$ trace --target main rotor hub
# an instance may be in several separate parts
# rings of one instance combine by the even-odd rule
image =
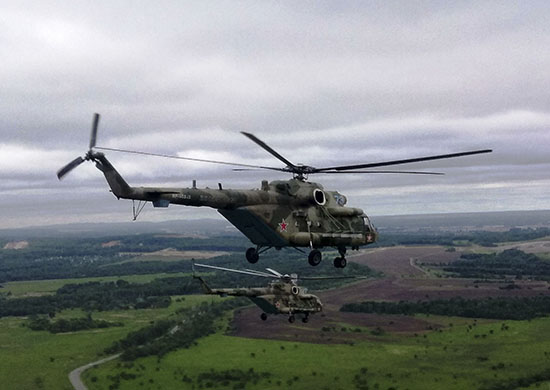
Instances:
[[[293,173],[293,178],[297,179],[298,180],[304,181],[308,179],[308,175],[312,173],[315,173],[316,169],[314,167],[306,165],[300,164],[292,166],[288,166],[284,169],[289,172]]]

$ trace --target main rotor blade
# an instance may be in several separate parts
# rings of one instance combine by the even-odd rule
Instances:
[[[273,274],[274,275],[280,278],[280,277],[284,277],[282,276],[284,275],[275,270],[270,268],[266,268],[266,270],[267,270]]]
[[[339,171],[328,171],[314,172],[317,173],[329,174],[352,173],[364,173],[369,174],[373,173],[375,174],[379,173],[388,174],[405,174],[428,175],[445,175],[445,173],[438,172],[418,171],[399,171],[379,170],[373,171],[365,170],[367,171],[349,170],[343,170]]]
[[[283,168],[251,165],[249,164],[236,163],[220,161],[195,158],[162,154],[121,149],[104,147],[95,147],[95,149],[126,153],[142,155],[151,156],[162,157],[189,161],[218,164],[234,166],[259,169],[272,170],[285,172],[287,171]]]
[[[60,181],[65,175],[85,161],[82,157],[81,158],[80,156],[75,159],[66,165],[57,172],[57,176]]]
[[[289,167],[296,167],[296,166],[277,152],[269,146],[252,134],[250,133],[244,132],[240,132],[244,135],[260,146],[278,159],[284,163]]]
[[[272,274],[261,271],[254,270],[252,269],[248,269],[248,268],[243,270],[248,271],[257,274],[259,276],[261,275],[265,277],[269,277],[273,278],[273,276]]]
[[[273,278],[273,276],[271,275],[265,275],[258,273],[247,271],[238,270],[222,267],[207,265],[203,264],[195,263],[195,266],[219,270],[230,272],[245,274],[255,276],[262,277],[266,277]]]
[[[316,168],[313,173],[317,173],[329,171],[335,171],[352,170],[364,168],[371,168],[384,166],[404,164],[425,161],[443,159],[453,158],[465,156],[492,152],[492,149],[485,149],[483,150],[479,150],[456,153],[415,158],[382,162],[352,165],[320,168]]]
[[[97,135],[97,131],[100,118],[100,114],[96,113],[95,113],[93,118],[93,122],[91,132],[89,148],[90,149],[94,148],[96,144]]]

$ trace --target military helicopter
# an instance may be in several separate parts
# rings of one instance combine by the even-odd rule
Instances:
[[[248,238],[256,246],[246,249],[246,259],[251,263],[257,263],[260,254],[272,248],[292,247],[298,250],[303,247],[309,247],[308,261],[314,267],[322,261],[321,247],[335,247],[340,255],[334,259],[334,267],[343,268],[348,264],[345,256],[348,247],[356,251],[362,246],[376,243],[378,233],[362,209],[345,206],[348,199],[337,191],[326,191],[321,184],[307,181],[309,174],[376,173],[390,173],[443,175],[437,172],[367,170],[371,168],[458,157],[493,152],[489,149],[390,161],[318,168],[293,163],[252,134],[240,132],[286,165],[282,167],[261,166],[201,159],[95,146],[100,115],[94,114],[88,153],[82,157],[78,157],[60,169],[56,175],[60,179],[85,161],[92,161],[104,175],[113,194],[119,199],[129,199],[140,202],[132,209],[135,220],[147,202],[151,202],[154,207],[167,207],[172,204],[213,207]],[[242,190],[224,189],[220,182],[217,189],[197,189],[195,180],[191,188],[130,187],[103,154],[95,149],[102,150],[172,158],[189,161],[229,165],[237,170],[262,169],[293,174],[293,178],[288,180],[262,181],[260,189]]]
[[[302,318],[302,322],[307,323],[309,319],[309,315],[322,311],[323,306],[319,298],[315,295],[308,293],[306,288],[299,287],[297,283],[299,277],[295,274],[282,274],[270,268],[266,268],[268,273],[249,269],[245,270],[240,270],[195,263],[193,265],[193,278],[199,280],[206,294],[214,294],[222,296],[240,296],[247,297],[263,311],[260,316],[263,321],[267,320],[269,314],[281,314],[288,315],[288,322],[294,323],[297,315]],[[206,283],[202,277],[195,274],[194,266],[273,279],[266,287],[240,288],[227,288],[213,289]],[[353,278],[353,276],[342,276],[338,277],[301,277],[302,280],[311,280]]]

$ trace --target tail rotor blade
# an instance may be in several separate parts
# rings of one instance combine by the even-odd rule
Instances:
[[[79,157],[75,159],[62,168],[57,172],[57,176],[60,181],[65,175],[85,161],[84,158],[83,158],[79,156]]]
[[[94,115],[92,127],[91,132],[89,148],[90,149],[94,148],[96,144],[97,134],[97,132],[100,116],[98,113],[95,113]]]

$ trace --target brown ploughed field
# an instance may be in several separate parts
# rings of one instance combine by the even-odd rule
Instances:
[[[261,310],[255,306],[242,309],[236,312],[232,325],[231,335],[246,337],[322,343],[349,343],[363,339],[375,339],[381,336],[371,334],[372,330],[394,333],[419,333],[443,326],[438,318],[417,318],[410,316],[339,312],[341,304],[371,300],[398,301],[405,300],[410,301],[440,299],[446,299],[454,297],[473,298],[493,297],[550,295],[550,283],[535,281],[514,281],[521,289],[500,289],[508,283],[502,282],[477,282],[471,279],[449,278],[439,278],[418,265],[422,263],[444,263],[454,261],[460,257],[461,252],[447,252],[443,246],[413,246],[405,247],[376,248],[348,258],[348,261],[361,263],[385,274],[382,278],[359,281],[350,285],[317,293],[324,305],[323,313],[313,315],[307,324],[302,323],[298,318],[294,324],[288,324],[286,316],[271,316],[265,322],[260,319]]]

